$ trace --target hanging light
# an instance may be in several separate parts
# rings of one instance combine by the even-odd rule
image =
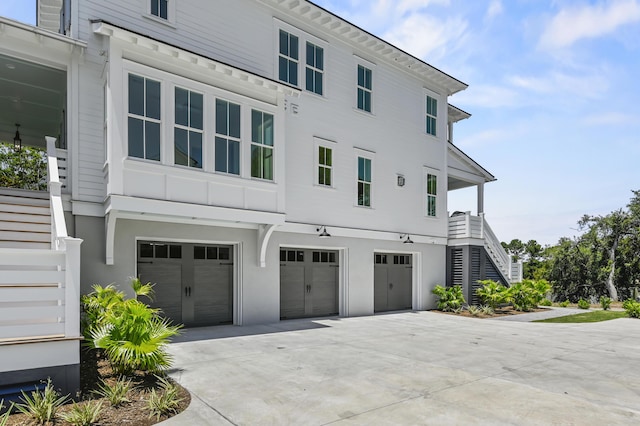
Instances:
[[[404,239],[403,244],[412,244],[414,243],[410,238],[409,234],[400,234],[400,239]]]
[[[332,236],[327,232],[326,226],[320,226],[322,227],[318,227],[316,231],[319,232],[320,232],[319,237],[320,238],[328,238]]]
[[[13,140],[14,144],[14,149],[16,150],[20,150],[22,147],[22,142],[19,131],[20,124],[16,123],[16,131],[15,136]]]

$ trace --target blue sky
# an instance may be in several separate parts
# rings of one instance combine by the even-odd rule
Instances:
[[[535,239],[542,244],[555,244],[560,237],[576,235],[577,220],[584,214],[605,214],[627,205],[633,189],[640,188],[640,0],[314,0],[324,7],[469,84],[467,90],[452,97],[450,102],[472,114],[471,118],[457,124],[453,134],[455,144],[494,174],[499,181],[485,185],[485,210],[488,222],[502,241]],[[30,23],[35,21],[35,1],[0,0],[0,15]],[[475,190],[450,192],[449,210],[475,210]]]

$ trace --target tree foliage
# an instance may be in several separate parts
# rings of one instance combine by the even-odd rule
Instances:
[[[524,278],[536,280],[544,279],[552,283],[552,292],[555,300],[569,300],[576,302],[581,299],[596,301],[603,296],[616,300],[622,300],[634,297],[634,289],[640,287],[640,190],[635,190],[628,205],[605,215],[584,215],[577,223],[582,234],[574,238],[561,238],[556,245],[542,248],[534,239],[524,243],[519,240],[513,240],[508,244],[502,243],[507,251],[524,261]]]
[[[0,187],[14,188],[34,190],[47,190],[47,172],[46,153],[41,149],[33,147],[23,147],[17,151],[12,144],[0,142]]]

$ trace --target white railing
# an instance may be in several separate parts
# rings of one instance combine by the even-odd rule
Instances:
[[[449,218],[449,224],[448,239],[475,239],[482,240],[485,249],[504,276],[512,282],[521,281],[522,273],[522,266],[514,266],[511,257],[507,254],[484,217],[484,212],[478,216],[474,216],[468,211],[463,214],[458,214]]]
[[[69,176],[69,172],[68,153],[66,149],[55,148],[55,155],[57,160],[58,168],[58,174],[59,180],[61,184],[61,190],[65,193],[69,192],[69,187],[70,181]],[[47,148],[47,154],[49,157],[49,148]]]
[[[79,303],[80,273],[80,245],[83,240],[69,237],[67,233],[61,195],[62,184],[59,178],[55,144],[55,139],[47,136],[48,176],[50,199],[52,245],[51,250],[41,249],[12,249],[0,248],[0,344],[24,341],[57,338],[76,339],[80,337],[80,307]],[[11,366],[2,366],[0,371],[4,371]]]

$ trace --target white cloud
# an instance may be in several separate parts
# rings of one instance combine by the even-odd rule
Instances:
[[[614,32],[621,26],[640,21],[640,3],[636,0],[618,0],[614,1],[600,2],[596,4],[562,9],[550,22],[544,31],[539,41],[539,47],[552,49],[568,47],[582,39],[600,37]]]
[[[451,18],[444,20],[420,13],[414,13],[391,28],[383,35],[384,39],[419,58],[432,62],[450,53],[464,36],[468,26],[467,22],[460,18]]]
[[[524,76],[511,76],[506,79],[512,86],[534,92],[546,94],[553,94],[562,95],[567,93],[578,97],[592,99],[601,97],[606,93],[609,88],[610,84],[609,80],[603,75],[599,74],[586,75],[582,76],[557,72],[552,72],[546,75],[538,77]]]
[[[469,107],[496,108],[513,107],[520,105],[520,98],[517,91],[505,86],[491,85],[474,84],[464,91],[455,95],[452,101],[455,105],[458,105],[464,108]]]
[[[627,114],[618,112],[605,112],[598,114],[594,114],[584,117],[582,123],[589,126],[628,125],[634,125],[638,123],[637,116],[631,114]]]
[[[503,10],[503,6],[501,0],[492,0],[489,6],[485,16],[485,19],[490,20],[499,15],[502,14]]]

